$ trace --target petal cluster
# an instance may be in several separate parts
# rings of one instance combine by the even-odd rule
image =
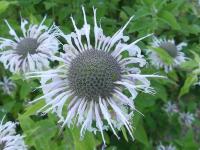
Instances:
[[[39,25],[31,24],[30,24],[28,28],[26,27],[28,23],[28,21],[23,19],[21,19],[21,28],[23,36],[18,36],[14,29],[11,27],[7,20],[5,20],[6,23],[9,29],[9,33],[13,38],[14,39],[9,39],[1,37],[0,38],[0,50],[1,48],[0,57],[0,61],[3,63],[4,67],[14,73],[24,73],[32,71],[42,70],[48,68],[49,68],[49,60],[52,60],[52,56],[57,52],[59,44],[58,40],[56,38],[59,34],[57,28],[54,24],[49,28],[43,24],[46,18],[46,16]]]
[[[133,17],[130,18],[126,24],[122,27],[112,36],[108,36],[104,35],[103,30],[97,23],[96,16],[96,9],[93,10],[94,14],[94,23],[93,32],[91,26],[87,22],[84,6],[82,8],[83,12],[84,24],[82,28],[78,29],[74,20],[71,16],[71,18],[75,31],[66,35],[62,32],[62,36],[66,39],[67,43],[63,48],[65,53],[61,53],[59,57],[55,57],[62,65],[53,70],[31,73],[28,77],[41,77],[41,87],[45,95],[33,101],[35,102],[44,98],[46,99],[46,105],[38,111],[46,113],[50,111],[56,112],[64,126],[68,124],[69,128],[72,125],[76,125],[81,127],[81,136],[83,136],[86,130],[94,132],[99,131],[102,135],[103,141],[105,142],[103,131],[110,128],[118,138],[117,130],[120,130],[124,125],[133,139],[132,119],[133,115],[136,110],[133,99],[135,99],[139,91],[147,93],[154,94],[154,89],[150,86],[150,82],[146,77],[160,77],[157,75],[145,75],[141,73],[140,68],[145,66],[146,61],[139,48],[136,43],[150,35],[148,35],[128,44],[129,37],[124,35],[124,31]],[[102,97],[100,96],[92,100],[87,99],[87,97],[81,97],[75,94],[75,92],[71,89],[68,78],[70,71],[71,62],[85,52],[92,51],[104,52],[113,57],[120,66],[121,70],[120,79],[114,82],[115,87],[110,97]],[[130,57],[124,58],[121,55],[123,51],[128,51]],[[130,96],[126,96],[123,92],[128,89]],[[91,39],[92,33],[94,33],[94,39]],[[66,104],[68,108],[64,108]],[[90,57],[93,57],[92,52]]]
[[[27,150],[27,146],[25,144],[22,136],[16,133],[16,123],[14,123],[10,121],[5,123],[4,125],[3,123],[3,119],[0,124],[0,146],[2,149],[3,150]]]

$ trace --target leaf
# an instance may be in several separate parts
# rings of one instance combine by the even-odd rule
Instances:
[[[79,129],[75,127],[73,129],[69,129],[68,132],[72,132],[71,133],[73,139],[74,147],[75,150],[93,150],[95,148],[96,144],[92,133],[90,132],[86,132],[83,139],[80,138],[80,129]]]
[[[183,86],[180,91],[179,96],[179,98],[185,94],[187,94],[189,92],[190,86],[197,82],[197,76],[192,74],[193,75],[189,75],[186,79]]]
[[[122,132],[122,133],[124,137],[127,142],[129,141],[128,138],[126,130],[124,127],[124,126],[121,128]]]
[[[27,145],[36,147],[35,148],[35,149],[40,150],[50,150],[55,149],[52,147],[55,147],[55,144],[52,143],[51,140],[56,133],[57,131],[57,129],[52,119],[41,120],[36,122],[35,122],[29,117],[23,115],[19,115],[19,119],[20,125],[24,132],[25,138]]]
[[[30,106],[26,108],[26,112],[22,115],[25,117],[32,116],[30,115],[35,115],[37,111],[45,105],[45,101],[41,100],[38,101],[38,102],[33,105]]]
[[[167,11],[164,11],[160,13],[159,16],[161,20],[162,20],[172,27],[172,29],[180,30],[181,28],[177,21],[175,17],[171,12]]]
[[[151,47],[148,49],[150,49],[156,52],[160,58],[163,62],[169,65],[173,63],[173,59],[172,58],[164,49],[156,47]]]
[[[20,98],[23,99],[24,99],[28,96],[32,89],[31,90],[31,86],[30,83],[25,82],[21,82],[20,94]]]
[[[134,119],[134,123],[136,123],[135,126],[134,136],[136,140],[137,140],[146,146],[149,146],[149,144],[146,132],[144,129],[143,125],[143,121],[142,121],[141,117],[137,116],[139,117],[135,116]],[[136,114],[136,115],[140,115],[141,116],[140,114]]]
[[[10,2],[6,1],[0,1],[0,14],[4,12],[8,7],[10,4]]]
[[[176,142],[181,146],[181,150],[197,150],[198,149],[198,145],[194,138],[194,132],[191,130],[189,130],[186,135],[181,138],[182,139],[177,139]]]

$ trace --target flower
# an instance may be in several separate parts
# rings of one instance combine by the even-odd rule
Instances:
[[[17,135],[15,130],[16,128],[16,123],[10,122],[12,121],[6,122],[7,123],[3,124],[3,119],[0,124],[0,150],[27,150],[27,146],[25,144],[22,136],[18,134]]]
[[[64,52],[57,58],[63,65],[53,70],[31,73],[28,77],[41,77],[41,87],[45,95],[33,101],[35,102],[41,99],[45,98],[47,103],[44,107],[39,110],[47,113],[52,110],[60,117],[60,122],[63,122],[62,127],[73,125],[81,126],[81,136],[83,136],[86,130],[96,133],[96,131],[100,131],[105,145],[105,141],[103,131],[108,129],[110,127],[115,135],[118,137],[115,129],[120,129],[123,125],[126,127],[132,138],[133,138],[132,131],[131,119],[135,110],[133,99],[137,96],[138,92],[136,91],[142,91],[153,95],[154,91],[146,77],[158,77],[158,75],[145,75],[141,74],[140,67],[143,67],[146,63],[139,47],[134,45],[145,37],[139,39],[127,45],[128,36],[124,36],[123,32],[131,20],[132,16],[127,23],[111,37],[103,35],[103,29],[97,25],[96,14],[96,9],[93,9],[94,15],[94,46],[92,45],[92,41],[90,38],[90,26],[87,22],[84,7],[82,7],[84,18],[84,23],[83,28],[78,29],[73,18],[71,18],[75,31],[67,35],[62,34],[68,44],[64,45]],[[126,58],[122,58],[121,53],[126,50],[128,51],[130,56]],[[131,97],[126,96],[123,92],[124,87],[129,90]],[[67,110],[67,115],[64,115],[63,110],[66,104],[68,105]],[[135,65],[135,66],[129,67],[130,64]]]
[[[177,113],[178,112],[178,108],[176,104],[174,104],[170,101],[168,101],[164,106],[164,108],[163,108],[166,113],[170,115],[171,114]]]
[[[176,147],[171,144],[167,146],[165,146],[161,143],[157,146],[157,150],[176,150]]]
[[[180,113],[180,118],[181,124],[182,122],[185,126],[190,127],[194,121],[195,119],[195,118],[194,114],[193,114],[189,112],[185,113]]]
[[[51,56],[58,50],[58,47],[59,43],[55,36],[58,36],[57,27],[53,24],[51,28],[49,28],[43,24],[46,18],[46,16],[39,25],[31,24],[29,26],[27,30],[25,25],[29,24],[27,20],[21,19],[21,28],[23,35],[23,37],[19,37],[16,33],[14,29],[10,26],[7,20],[5,20],[5,22],[9,28],[9,34],[15,39],[9,39],[1,37],[0,38],[0,48],[4,51],[0,52],[0,60],[4,65],[4,67],[14,73],[23,73],[31,71],[41,70],[49,67],[49,61],[48,59],[52,60]]]
[[[3,80],[1,81],[0,82],[1,89],[3,90],[4,94],[8,94],[9,95],[15,90],[16,86],[16,85],[11,79],[7,77],[3,77]]]
[[[161,68],[165,68],[164,69],[166,73],[170,72],[173,68],[178,66],[182,63],[186,61],[185,53],[181,52],[183,46],[187,46],[187,44],[183,42],[177,45],[176,45],[174,40],[158,39],[157,37],[153,37],[153,42],[151,44],[152,48],[160,48],[166,51],[169,56],[171,56],[172,60],[173,61],[169,64],[163,61],[158,54],[154,51],[150,49],[148,50],[148,54],[152,65],[156,67],[157,69]]]

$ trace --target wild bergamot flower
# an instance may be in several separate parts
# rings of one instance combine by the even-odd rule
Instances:
[[[172,115],[173,115],[173,114],[178,112],[178,108],[176,104],[175,104],[170,101],[169,101],[164,105],[163,109],[167,114]]]
[[[16,123],[10,122],[12,121],[6,122],[7,123],[3,124],[3,118],[0,124],[0,150],[27,150],[27,146],[25,144],[22,136],[18,134],[17,135],[15,130],[16,128]]]
[[[63,122],[63,128],[66,124],[69,126],[73,124],[81,127],[81,136],[83,136],[86,130],[93,131],[93,132],[100,131],[104,142],[105,143],[103,131],[108,129],[109,126],[117,137],[118,137],[116,130],[121,128],[124,125],[133,138],[132,131],[131,118],[135,109],[133,100],[137,95],[139,90],[148,93],[154,93],[154,89],[150,87],[150,83],[147,77],[159,77],[156,75],[142,75],[140,69],[142,67],[146,64],[140,49],[136,44],[145,37],[139,39],[127,45],[128,36],[124,36],[123,32],[131,20],[132,18],[112,36],[108,37],[103,34],[103,29],[97,25],[96,14],[96,9],[94,9],[94,46],[92,45],[92,41],[90,38],[90,26],[87,22],[84,7],[83,8],[84,23],[83,28],[78,29],[73,18],[71,18],[75,31],[67,35],[62,34],[68,44],[64,45],[64,51],[57,60],[59,60],[63,65],[53,70],[32,73],[30,77],[41,77],[41,86],[45,95],[37,99],[34,102],[46,97],[47,104],[39,110],[46,113],[52,110],[56,112],[60,118],[60,122]],[[121,52],[128,51],[130,56],[126,58],[122,58]],[[130,95],[129,97],[124,94],[124,89],[128,89]],[[67,104],[67,114],[65,117],[65,106]]]
[[[1,37],[0,38],[0,47],[2,50],[2,52],[0,52],[0,60],[4,65],[4,67],[14,73],[23,73],[31,71],[41,70],[49,67],[49,60],[47,59],[52,59],[51,57],[58,49],[58,47],[59,43],[55,36],[58,36],[57,28],[54,24],[49,28],[45,25],[43,25],[44,22],[46,18],[46,16],[39,25],[31,24],[29,26],[27,30],[26,27],[27,23],[28,25],[28,21],[23,19],[21,21],[21,28],[23,35],[22,37],[17,35],[15,31],[9,24],[7,20],[5,20],[5,22],[9,28],[9,34],[14,37],[12,38],[14,39],[9,39]]]
[[[185,113],[180,113],[180,120],[182,124],[188,127],[190,127],[195,120],[195,115],[193,113],[187,112],[188,113],[183,112]]]
[[[157,146],[156,150],[176,150],[176,147],[171,144],[167,146],[165,146],[161,143]]]
[[[185,53],[181,52],[183,46],[186,46],[187,44],[183,42],[177,45],[173,39],[169,40],[165,39],[160,39],[156,37],[153,37],[153,42],[151,43],[151,47],[154,48],[159,48],[163,50],[171,57],[172,61],[173,62],[167,63],[161,59],[158,53],[151,49],[148,52],[149,57],[151,61],[151,64],[157,68],[157,69],[162,68],[164,68],[165,72],[169,72],[170,71],[175,67],[179,66],[182,63],[186,61]]]
[[[9,78],[7,77],[3,77],[2,81],[0,81],[0,88],[3,90],[4,94],[8,94],[8,95],[12,93],[15,89],[16,88],[16,84]]]

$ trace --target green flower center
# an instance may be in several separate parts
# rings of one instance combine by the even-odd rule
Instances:
[[[36,39],[32,38],[25,38],[19,42],[16,48],[16,52],[21,55],[26,56],[29,52],[29,54],[33,54],[36,53],[36,50],[39,44],[38,43]]]
[[[120,80],[121,76],[121,69],[119,64],[117,60],[108,53],[103,51],[95,50],[88,50],[81,53],[75,58],[71,62],[68,74],[69,85],[72,91],[78,96],[82,98],[85,98],[89,100],[97,100],[99,97],[104,98],[108,98],[113,95],[112,94],[115,87],[116,86],[114,82]]]
[[[164,49],[172,58],[174,58],[178,55],[178,51],[176,45],[170,42],[163,42],[160,44],[160,48]]]

